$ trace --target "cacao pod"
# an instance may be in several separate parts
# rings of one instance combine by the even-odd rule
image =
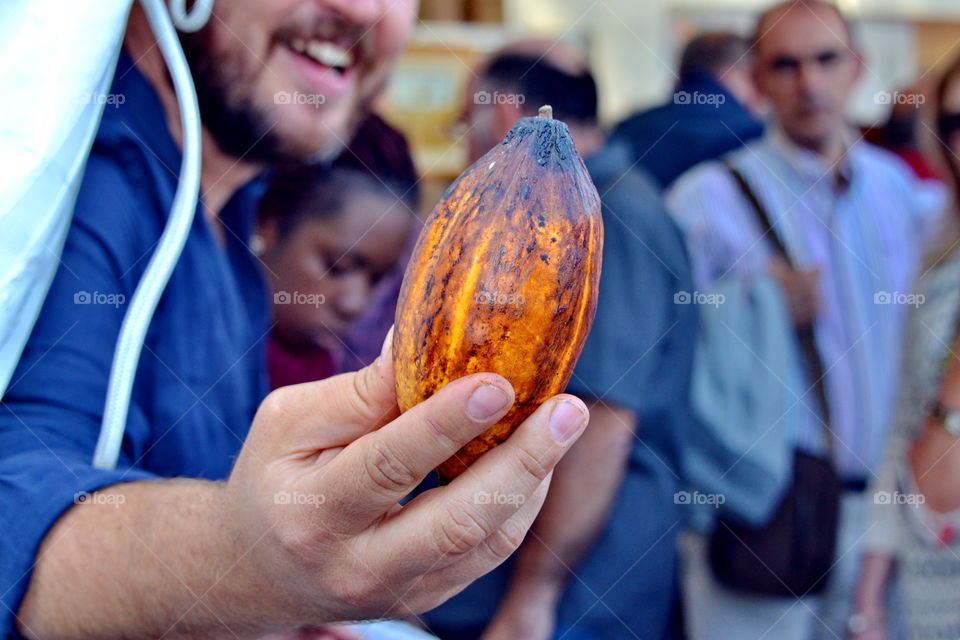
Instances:
[[[600,275],[603,234],[599,196],[564,123],[553,119],[545,106],[540,117],[522,118],[498,145],[472,165],[448,188],[426,222],[405,273],[397,309],[393,347],[398,405],[404,412],[455,379],[477,372],[494,372],[507,378],[515,388],[516,402],[502,420],[469,443],[436,470],[442,483],[451,481],[487,450],[504,441],[540,404],[565,389],[593,321]]]

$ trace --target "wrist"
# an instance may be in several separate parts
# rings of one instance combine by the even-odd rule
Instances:
[[[873,611],[859,610],[847,618],[847,630],[853,635],[857,635],[880,629],[885,625],[885,617],[882,612],[878,610]]]
[[[516,604],[519,608],[534,607],[541,609],[553,609],[557,606],[565,586],[565,581],[555,576],[546,574],[525,574],[515,576],[504,599],[506,604],[511,605]]]
[[[242,637],[257,637],[284,627],[283,620],[287,613],[279,601],[275,583],[271,583],[269,575],[261,565],[255,546],[263,534],[255,531],[240,520],[225,483],[208,483],[201,500],[202,506],[201,518],[208,524],[201,530],[208,540],[200,551],[204,556],[204,564],[208,570],[196,593],[202,603],[233,632]]]

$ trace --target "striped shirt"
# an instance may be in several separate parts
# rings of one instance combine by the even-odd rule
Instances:
[[[847,479],[865,479],[880,457],[897,388],[902,326],[909,306],[919,301],[911,292],[926,242],[935,230],[942,204],[942,189],[920,184],[895,156],[859,140],[848,144],[847,152],[836,168],[828,166],[821,156],[792,144],[775,126],[764,137],[726,157],[740,171],[766,209],[773,226],[797,267],[820,270],[820,309],[814,332],[826,373],[825,384],[834,438],[833,450],[840,473]],[[767,269],[774,250],[769,240],[764,238],[754,212],[726,168],[716,161],[697,166],[678,180],[667,200],[688,241],[697,285],[707,290],[721,278],[749,278],[750,274]],[[823,426],[813,390],[797,401],[801,409],[798,446],[816,450],[815,442],[822,442]]]

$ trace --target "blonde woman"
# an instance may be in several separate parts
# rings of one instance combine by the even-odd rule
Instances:
[[[908,324],[903,364],[902,389],[884,463],[872,486],[872,517],[865,540],[866,554],[863,561],[854,614],[849,620],[850,636],[856,640],[885,640],[894,636],[886,605],[893,600],[902,611],[908,640],[960,639],[960,235],[959,212],[951,217],[950,231],[918,281],[912,300],[917,307]],[[958,207],[957,189],[960,173],[960,59],[945,72],[936,92],[934,131],[954,189],[954,210]]]

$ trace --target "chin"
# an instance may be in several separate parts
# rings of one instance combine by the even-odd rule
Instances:
[[[358,108],[351,108],[339,105],[317,108],[301,105],[284,105],[284,108],[275,110],[275,120],[278,124],[275,131],[276,137],[283,142],[287,155],[292,159],[313,161],[330,159],[340,153],[351,139],[359,121]]]

